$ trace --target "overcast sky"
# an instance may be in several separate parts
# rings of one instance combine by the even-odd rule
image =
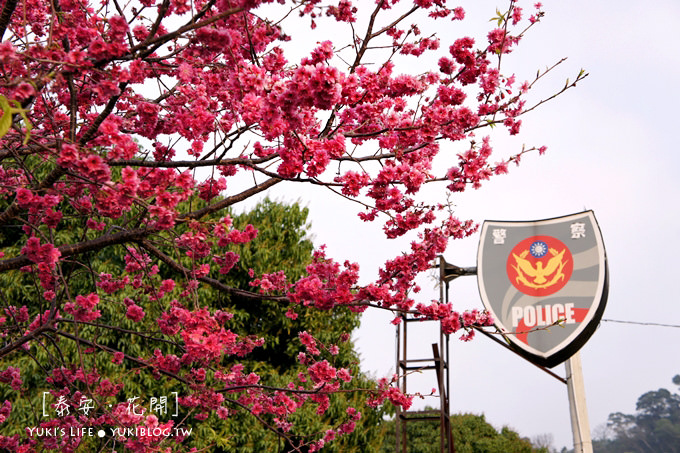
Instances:
[[[634,1],[602,2],[543,0],[546,14],[540,26],[531,32],[508,61],[521,80],[565,57],[569,58],[545,88],[558,87],[583,68],[591,75],[577,87],[525,118],[520,140],[496,140],[496,148],[500,155],[510,155],[523,144],[549,146],[545,156],[529,155],[510,174],[493,179],[478,190],[456,196],[457,215],[480,222],[484,220],[532,220],[565,215],[592,208],[601,228],[609,261],[610,295],[603,319],[680,324],[680,306],[673,290],[680,254],[677,201],[680,189],[675,173],[679,163],[675,106],[679,105],[680,61],[675,23],[680,15],[680,3],[661,0],[648,5]],[[570,446],[572,441],[566,386],[482,336],[467,344],[452,337],[452,411],[482,413],[497,427],[508,425],[529,437],[551,432],[555,447]],[[646,391],[664,387],[675,390],[670,379],[680,372],[678,348],[680,329],[603,322],[581,352],[590,422],[593,429],[605,423],[610,412],[634,413],[636,398]],[[406,245],[382,240],[358,220],[337,221],[353,208],[341,204],[329,210],[328,200],[312,198],[309,204],[316,244],[326,243],[331,257],[357,260],[369,277],[374,276],[378,265]],[[366,315],[356,338],[364,369],[380,377],[394,371],[394,330],[385,314]],[[464,277],[451,283],[451,296],[457,309],[482,308],[475,277]],[[497,6],[504,7],[504,2],[487,0],[464,6],[468,12],[464,27],[478,32],[486,30]],[[475,266],[477,237],[451,243],[446,260],[461,266]],[[439,297],[431,283],[421,297],[426,301]],[[422,346],[426,354],[432,342],[423,335]],[[423,392],[434,386],[434,380],[424,385]],[[534,3],[519,2],[527,11]],[[564,376],[563,364],[553,369]],[[457,24],[450,32],[461,34]]]

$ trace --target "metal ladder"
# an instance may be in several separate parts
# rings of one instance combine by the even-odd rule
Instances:
[[[440,453],[455,453],[454,441],[451,430],[449,396],[450,369],[449,364],[449,336],[444,334],[440,323],[439,332],[439,342],[432,344],[432,358],[426,358],[410,359],[408,355],[408,325],[414,322],[439,322],[437,321],[424,321],[402,313],[401,322],[397,325],[396,334],[396,368],[398,376],[398,386],[403,393],[407,393],[409,389],[407,381],[410,375],[416,371],[434,370],[439,394],[439,409],[426,411],[405,411],[397,406],[396,419],[396,453],[408,453],[407,423],[411,422],[439,420],[440,442]],[[440,303],[448,303],[449,298],[448,294],[449,282],[462,275],[472,275],[476,274],[476,268],[462,268],[449,264],[440,255],[438,266],[439,270],[440,296]]]

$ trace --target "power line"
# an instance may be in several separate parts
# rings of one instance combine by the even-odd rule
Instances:
[[[644,322],[626,321],[607,319],[602,319],[601,321],[617,323],[628,324],[648,326],[658,326],[663,327],[680,328],[680,325],[665,324],[652,322]]]

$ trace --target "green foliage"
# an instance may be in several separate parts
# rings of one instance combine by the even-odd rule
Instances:
[[[342,332],[350,332],[359,326],[359,315],[346,309],[336,309],[332,312],[324,312],[312,307],[293,307],[298,316],[294,321],[285,315],[287,308],[281,302],[264,299],[256,302],[237,296],[224,297],[210,291],[215,305],[235,314],[230,325],[235,332],[245,335],[253,334],[265,339],[264,346],[256,349],[240,363],[253,370],[263,374],[264,384],[274,386],[285,386],[304,368],[297,363],[296,357],[301,345],[297,338],[300,331],[307,331],[322,342],[338,344],[339,354],[332,356],[328,353],[324,356],[333,366],[349,368],[355,377],[347,387],[369,389],[376,385],[360,371],[358,356],[351,342],[339,343],[338,339]],[[251,268],[257,276],[285,268],[289,283],[304,275],[305,268],[311,261],[313,245],[307,234],[308,226],[307,222],[308,210],[296,204],[286,205],[265,199],[252,210],[234,217],[234,227],[241,230],[250,223],[258,229],[258,236],[251,242],[233,247],[233,251],[240,256],[239,264],[222,279],[229,285],[242,289],[253,289],[248,285],[252,278],[247,274]],[[295,441],[303,440],[305,436],[322,432],[346,419],[345,409],[353,406],[362,412],[362,417],[353,433],[342,437],[325,448],[324,452],[378,452],[381,442],[382,411],[365,408],[366,394],[362,392],[342,393],[332,395],[330,409],[322,416],[318,416],[313,407],[305,406],[291,420],[296,427]],[[284,441],[268,431],[251,416],[239,412],[224,422],[216,420],[217,424],[211,424],[211,437],[217,447],[214,452],[244,452],[285,451]]]
[[[265,339],[265,345],[244,358],[224,358],[224,364],[242,363],[246,372],[257,372],[262,378],[261,384],[284,388],[304,369],[295,359],[301,348],[298,332],[307,331],[324,343],[337,345],[339,351],[335,356],[324,350],[323,357],[334,366],[349,368],[355,378],[343,389],[374,389],[376,384],[360,371],[358,356],[351,341],[339,342],[342,332],[351,333],[359,324],[359,315],[346,309],[337,309],[330,313],[307,307],[291,307],[279,300],[248,298],[222,293],[206,284],[198,289],[197,306],[224,310],[235,314],[227,327],[239,335],[254,335]],[[19,398],[8,385],[0,385],[0,397],[13,400],[11,422],[4,425],[3,435],[19,434],[28,426],[37,426],[42,420],[42,393],[55,388],[46,382],[47,376],[42,364],[62,364],[68,369],[93,368],[113,382],[124,384],[120,394],[100,399],[96,402],[103,406],[124,402],[135,395],[147,406],[151,397],[169,396],[175,391],[184,396],[189,390],[171,379],[162,378],[147,371],[138,363],[126,359],[120,366],[112,363],[113,354],[47,334],[27,351],[18,350],[3,358],[1,369],[14,365],[21,370],[24,384]],[[153,301],[130,288],[108,295],[95,286],[94,274],[108,273],[118,277],[124,267],[125,245],[105,248],[98,252],[84,254],[78,263],[64,263],[61,268],[69,282],[69,294],[60,293],[57,300],[62,304],[80,294],[99,293],[101,316],[94,325],[61,323],[60,327],[111,349],[124,352],[128,357],[146,357],[156,348],[164,354],[183,354],[175,346],[159,340],[156,318],[167,308],[172,296]],[[296,203],[288,205],[265,199],[251,211],[236,215],[232,213],[234,227],[242,231],[250,223],[259,230],[257,238],[249,243],[231,246],[230,250],[240,256],[239,262],[228,274],[222,275],[216,270],[209,276],[231,287],[251,291],[249,269],[257,276],[284,269],[290,283],[303,276],[312,257],[313,245],[308,235],[307,210]],[[365,406],[366,390],[353,392],[339,392],[331,396],[329,409],[320,417],[311,405],[305,405],[291,420],[295,426],[294,440],[298,442],[347,421],[346,409],[353,406],[363,413],[354,433],[340,438],[323,450],[329,452],[379,452],[383,435],[382,409],[370,409]],[[235,411],[225,421],[212,414],[205,420],[195,420],[187,409],[180,408],[179,417],[171,419],[193,430],[185,445],[213,452],[254,452],[285,451],[285,442],[244,411]],[[40,313],[49,308],[34,274],[14,271],[1,274],[3,305],[30,306],[41,303]],[[74,243],[88,236],[84,218],[68,211],[56,230],[43,232],[61,237],[61,242]],[[20,228],[0,231],[0,244],[4,249],[18,255],[26,239]],[[126,318],[124,297],[131,297],[144,309],[146,316],[138,323]],[[191,260],[178,250],[166,247],[162,250],[186,267],[191,267]],[[173,270],[160,263],[158,279],[178,278]],[[194,210],[201,208],[205,203],[195,198],[188,201]],[[295,321],[285,315],[290,307],[299,315]],[[88,439],[94,451],[99,449],[97,437]],[[82,381],[73,386],[83,391],[88,388]],[[180,225],[174,234],[181,235],[184,229]],[[263,420],[274,426],[271,415]],[[47,403],[53,403],[55,398],[47,395]],[[0,207],[9,201],[0,199]],[[119,220],[129,222],[133,216]]]
[[[451,415],[451,429],[456,453],[549,453],[545,448],[534,448],[529,440],[521,438],[518,433],[505,426],[499,431],[486,421],[484,415],[466,414]],[[407,437],[408,453],[440,453],[440,442],[439,421],[432,421],[412,421],[407,423]],[[386,453],[391,453],[395,451],[395,422],[393,420],[386,423],[388,431],[381,452]]]
[[[248,283],[253,279],[247,274],[251,268],[257,276],[284,269],[289,282],[294,282],[304,274],[305,268],[311,261],[313,244],[306,234],[308,210],[296,204],[288,206],[265,199],[251,211],[234,217],[234,227],[241,230],[251,223],[258,229],[258,235],[253,241],[233,247],[233,251],[240,256],[239,264],[226,275],[225,283],[240,289],[252,290]],[[358,318],[345,312],[325,313],[313,308],[294,307],[299,319],[294,321],[285,315],[287,307],[280,302],[264,299],[255,303],[250,299],[233,295],[215,302],[216,306],[225,308],[235,315],[232,321],[233,329],[241,334],[256,335],[265,338],[265,346],[255,349],[248,360],[268,364],[279,371],[294,367],[300,344],[296,339],[299,331],[307,329],[324,332],[320,327],[326,323],[335,326],[331,329],[332,335],[342,331],[351,331],[358,326]],[[328,342],[331,338],[319,338]]]
[[[680,453],[680,395],[663,388],[656,391],[649,391],[639,397],[636,406],[636,414],[613,413],[609,415],[608,426],[612,434],[611,438],[599,439],[594,441],[594,452],[599,453]],[[680,375],[676,375],[673,379],[674,385],[680,385]]]

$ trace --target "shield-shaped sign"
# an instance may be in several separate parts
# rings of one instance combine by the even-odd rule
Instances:
[[[552,367],[568,359],[590,338],[602,316],[608,293],[608,275],[605,251],[600,231],[593,212],[587,211],[567,216],[539,221],[519,222],[485,221],[482,227],[477,266],[479,290],[484,305],[493,316],[497,326],[517,352],[537,364]]]

